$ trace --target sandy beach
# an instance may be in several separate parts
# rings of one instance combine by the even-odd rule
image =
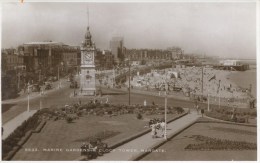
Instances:
[[[256,98],[257,93],[256,80],[256,69],[254,68],[251,69],[243,72],[233,72],[229,74],[228,75],[229,80],[234,83],[240,87],[245,88],[249,88],[251,83],[252,87],[252,93],[251,91],[252,96]]]
[[[134,87],[147,89],[152,90],[156,90],[163,91],[167,89],[169,92],[173,91],[173,87],[177,87],[182,88],[183,91],[189,91],[191,95],[198,95],[198,96],[202,94],[202,68],[198,67],[188,67],[184,68],[173,68],[162,70],[155,70],[150,73],[143,75],[139,76],[135,76],[131,83]],[[226,99],[225,101],[243,100],[246,101],[249,99],[249,88],[243,88],[237,85],[236,83],[229,79],[229,75],[236,72],[228,71],[218,70],[208,67],[203,67],[203,96],[219,97]],[[171,74],[175,74],[179,74],[177,78]]]

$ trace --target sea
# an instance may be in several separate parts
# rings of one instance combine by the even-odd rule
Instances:
[[[230,81],[234,82],[235,83],[239,86],[243,88],[250,88],[250,84],[252,84],[252,91],[251,93],[256,99],[257,95],[257,69],[256,64],[252,64],[251,62],[250,67],[250,69],[246,71],[236,71],[238,72],[231,71],[233,72],[229,75],[228,76]]]

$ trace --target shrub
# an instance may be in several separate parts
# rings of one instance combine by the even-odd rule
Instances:
[[[244,118],[238,118],[237,121],[239,123],[245,123],[246,121],[246,119]]]
[[[83,110],[85,108],[83,106],[79,106],[78,108],[79,110]]]
[[[81,117],[83,115],[82,111],[78,111],[80,112],[77,112],[77,116]]]
[[[205,112],[206,115],[210,117],[223,120],[228,121],[232,121],[236,122],[236,119],[232,118],[234,119],[230,119],[230,117],[228,115],[219,113],[220,112]]]
[[[184,109],[181,107],[175,107],[175,109],[177,112],[179,114],[184,112]]]
[[[137,115],[137,119],[142,119],[143,118],[142,114],[138,113]]]
[[[256,111],[252,111],[250,115],[254,117],[258,116],[257,115],[257,112]]]
[[[110,110],[106,112],[110,115],[112,114],[112,111]]]
[[[71,123],[73,120],[74,119],[70,116],[66,117],[66,119],[67,123]]]

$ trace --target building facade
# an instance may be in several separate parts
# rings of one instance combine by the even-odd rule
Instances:
[[[18,51],[23,55],[24,60],[24,64],[27,68],[27,72],[32,72],[34,73],[40,71],[45,72],[45,74],[54,74],[58,69],[58,67],[63,70],[67,70],[71,67],[75,67],[80,65],[80,47],[70,46],[62,43],[49,41],[45,41],[47,42],[34,42],[26,43],[18,47]]]
[[[171,52],[167,50],[150,49],[126,49],[126,51],[125,58],[130,59],[132,61],[149,60],[168,60],[172,58]]]
[[[171,52],[171,58],[174,60],[184,59],[184,52],[180,47],[176,47],[174,46],[166,49]]]
[[[124,60],[124,57],[125,51],[123,37],[113,37],[111,41],[110,42],[110,49],[114,59],[115,63],[118,63]]]
[[[104,51],[98,50],[97,51],[95,59],[95,64],[96,70],[103,70],[112,69],[114,65],[115,61],[114,63],[114,57],[111,52],[112,51],[106,50],[102,50]]]
[[[23,55],[19,54],[16,49],[5,49],[3,50],[2,51],[2,73],[5,73],[9,71],[16,70],[22,68],[24,71],[26,68],[26,66],[24,66],[24,59]]]

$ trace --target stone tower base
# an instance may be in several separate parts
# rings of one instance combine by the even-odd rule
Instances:
[[[79,90],[78,93],[79,96],[95,96],[96,94],[96,90],[94,89],[90,90]]]

